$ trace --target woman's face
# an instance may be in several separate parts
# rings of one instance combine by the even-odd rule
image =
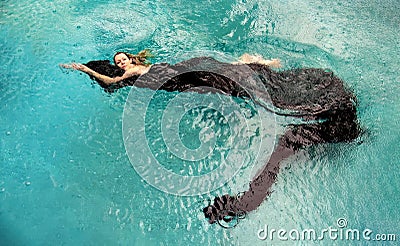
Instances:
[[[114,57],[115,66],[116,65],[121,68],[121,69],[126,70],[133,64],[131,59],[127,57],[127,55],[123,53],[121,53],[117,55]]]

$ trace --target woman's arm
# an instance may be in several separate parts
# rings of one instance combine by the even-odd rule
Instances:
[[[71,64],[61,64],[60,66],[64,68],[78,70],[83,72],[98,79],[106,84],[109,84],[116,83],[130,77],[134,76],[136,74],[132,71],[128,71],[126,72],[121,76],[116,77],[112,78],[108,76],[99,73],[82,64],[78,63],[73,63]]]

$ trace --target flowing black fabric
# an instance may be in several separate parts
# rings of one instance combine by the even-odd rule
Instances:
[[[213,92],[228,94],[237,97],[251,98],[250,92],[231,78],[241,81],[249,71],[248,67],[257,75],[265,87],[261,88],[250,88],[254,90],[265,90],[260,93],[267,94],[276,108],[293,112],[293,116],[298,116],[305,119],[324,120],[324,123],[297,125],[293,132],[293,139],[288,139],[287,144],[293,145],[296,149],[302,146],[320,142],[331,142],[350,141],[356,138],[359,133],[356,112],[356,98],[349,89],[345,88],[343,81],[337,77],[330,71],[317,68],[309,68],[295,69],[279,72],[272,70],[267,66],[258,64],[236,65],[218,62],[214,59],[205,57],[191,59],[175,65],[164,63],[153,65],[144,82],[138,80],[139,76],[134,76],[118,83],[108,85],[98,80],[98,84],[107,92],[111,93],[120,88],[133,85],[143,88],[149,88],[154,90],[181,91],[195,90],[200,93]],[[107,61],[92,61],[86,64],[90,68],[109,77],[122,76],[124,71],[116,66],[112,65]],[[208,71],[215,67],[225,71],[223,75]],[[203,71],[189,71],[193,68],[202,68]],[[307,138],[302,140],[299,135]]]
[[[218,62],[214,59],[206,57],[199,57],[173,65],[165,63],[153,65],[148,73],[144,75],[144,79],[135,76],[116,84],[108,85],[96,80],[109,94],[124,86],[133,86],[155,90],[178,91],[182,92],[192,90],[202,93],[210,92],[227,94],[232,96],[246,98],[254,98],[254,95],[261,98],[270,98],[272,104],[277,109],[276,113],[290,115],[308,120],[315,120],[304,124],[290,125],[284,135],[280,137],[277,145],[269,161],[261,172],[250,183],[249,190],[237,197],[226,195],[216,197],[213,203],[203,209],[206,218],[212,223],[225,219],[227,215],[247,213],[257,208],[270,192],[270,188],[276,180],[280,162],[300,149],[314,144],[332,142],[345,142],[352,141],[360,135],[360,128],[357,120],[356,103],[356,98],[350,90],[346,88],[342,80],[329,71],[317,68],[309,68],[293,69],[279,72],[272,70],[267,66],[258,64],[236,65]],[[92,61],[85,65],[100,73],[112,77],[123,75],[122,70],[106,61]],[[244,81],[255,74],[262,83],[260,84],[238,84],[237,81]],[[217,67],[217,72],[212,71]]]

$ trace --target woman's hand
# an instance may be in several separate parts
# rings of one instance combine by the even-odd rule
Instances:
[[[279,59],[274,59],[270,60],[266,60],[264,64],[265,65],[266,65],[273,68],[280,68],[282,67],[281,63]]]
[[[249,64],[253,63],[265,65],[274,68],[281,68],[282,66],[280,60],[278,59],[267,60],[265,59],[260,55],[251,55],[247,53],[245,53],[239,58],[239,62],[233,63],[234,64],[241,64],[239,63]]]
[[[86,66],[82,64],[78,63],[73,63],[69,64],[60,64],[60,67],[68,69],[72,69],[80,71],[87,73],[88,73],[90,69]]]
[[[72,63],[72,65],[73,69],[78,70],[83,72],[88,73],[90,69],[86,66],[82,64],[78,63]]]

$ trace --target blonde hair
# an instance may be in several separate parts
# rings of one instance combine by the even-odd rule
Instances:
[[[140,65],[148,66],[151,65],[151,62],[146,59],[150,58],[155,56],[150,52],[150,50],[149,49],[145,49],[136,54],[132,54],[125,52],[117,52],[114,56],[114,64],[115,62],[115,57],[120,54],[125,54],[128,58],[132,59],[135,64]]]

